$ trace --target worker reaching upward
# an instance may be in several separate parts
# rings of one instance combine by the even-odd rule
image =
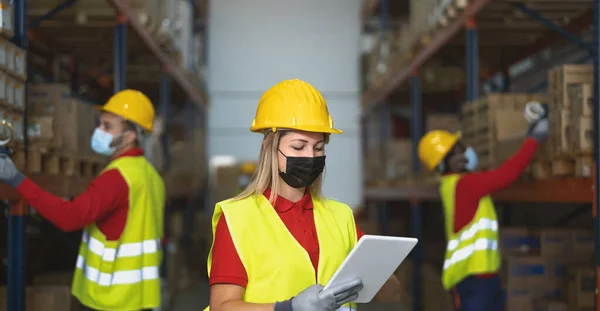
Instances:
[[[548,133],[548,122],[545,117],[531,122],[527,136],[519,151],[499,167],[493,170],[476,172],[478,160],[474,150],[460,141],[461,133],[453,134],[445,131],[435,130],[428,133],[421,139],[418,150],[419,158],[429,170],[437,169],[441,174],[440,194],[444,210],[447,244],[442,280],[444,288],[454,294],[457,311],[503,311],[503,301],[499,274],[501,260],[498,245],[498,223],[494,204],[490,195],[494,192],[508,186],[516,180],[528,165],[540,143],[546,140]]]
[[[141,92],[133,90],[124,90],[117,93],[102,107],[97,107],[101,112],[99,126],[92,135],[91,146],[94,152],[109,157],[111,161],[103,171],[87,188],[84,193],[68,201],[48,193],[18,171],[9,157],[5,156],[0,157],[0,180],[16,188],[26,202],[34,208],[45,218],[64,231],[76,231],[84,228],[72,286],[72,293],[83,305],[91,310],[102,310],[127,311],[152,309],[160,306],[160,291],[159,268],[162,260],[161,241],[163,234],[163,217],[165,201],[165,186],[161,177],[145,158],[143,150],[139,147],[143,131],[152,131],[155,113],[151,101]]]

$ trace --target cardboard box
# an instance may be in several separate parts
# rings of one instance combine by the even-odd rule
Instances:
[[[594,135],[593,130],[593,120],[591,116],[582,116],[577,120],[573,123],[574,127],[572,140],[571,145],[573,150],[587,152],[591,152],[593,148]]]
[[[501,252],[503,256],[511,256],[521,254],[537,254],[540,250],[540,231],[527,228],[522,228],[511,227],[507,228],[501,228],[499,232],[500,234],[500,242]]]
[[[456,114],[427,114],[425,122],[425,127],[426,125],[425,131],[438,130],[444,130],[452,132],[458,131],[460,127],[460,123]]]
[[[26,81],[27,77],[27,54],[26,50],[17,47],[15,50],[14,61],[14,76],[19,80],[23,82]]]
[[[568,64],[559,66],[553,69],[549,73],[549,91],[551,99],[551,104],[552,108],[564,107],[567,108],[572,106],[569,100],[569,96],[568,91],[570,86],[577,84],[587,83],[589,84],[593,83],[593,67],[591,64],[577,65]]]
[[[387,146],[387,161],[385,170],[386,172],[385,176],[389,179],[399,178],[412,175],[412,140],[408,139],[397,139],[389,142]]]
[[[593,85],[590,83],[582,83],[580,84],[573,84],[568,86],[569,101],[571,106],[572,111],[574,116],[578,117],[585,116],[592,116],[593,112]]]
[[[97,125],[96,118],[97,114],[94,109],[92,104],[78,100],[72,100],[76,103],[77,117],[77,132],[72,134],[77,137],[72,137],[72,139],[76,139],[77,141],[76,147],[80,155],[89,155],[93,154],[90,143],[91,137]]]
[[[15,44],[9,41],[8,41],[6,45],[6,69],[9,73],[14,75],[14,73],[16,69],[15,61],[16,57],[16,51],[18,48]]]
[[[16,107],[15,96],[15,88],[17,84],[16,80],[11,76],[7,76],[6,79],[6,84],[5,89],[6,95],[6,102],[8,106],[14,109]]]
[[[15,108],[19,109],[20,110],[24,110],[25,108],[25,82],[14,80],[13,87],[13,92],[14,104]]]
[[[593,255],[594,245],[592,233],[588,230],[576,229],[545,229],[541,231],[541,241],[540,252],[542,257],[550,258],[568,263],[589,262]]]
[[[0,17],[1,19],[0,24],[1,26],[0,31],[5,37],[12,38],[14,35],[14,11],[12,3],[8,1],[1,1],[1,5],[0,9],[1,11]]]
[[[575,266],[568,269],[567,280],[568,299],[570,310],[584,310],[593,309],[595,300],[595,272],[593,268],[589,267],[581,267]]]
[[[79,141],[79,134],[88,136],[88,133],[81,133],[80,129],[81,123],[79,109],[86,109],[79,102],[71,97],[70,87],[60,84],[30,84],[27,89],[28,100],[30,109],[29,111],[32,116],[54,117],[54,128],[53,132],[55,136],[54,143],[58,144],[53,147],[64,152],[78,152],[83,143]],[[85,147],[89,147],[89,136],[87,141]]]
[[[565,270],[566,268],[564,263],[553,261],[550,259],[539,256],[516,256],[505,259],[502,275],[507,294],[507,298],[519,296],[528,295],[534,299],[559,299],[566,296],[564,289]]]

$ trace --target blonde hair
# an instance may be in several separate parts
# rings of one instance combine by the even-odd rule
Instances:
[[[249,183],[245,189],[232,200],[241,200],[254,195],[262,195],[266,189],[271,188],[271,193],[269,199],[270,204],[274,204],[280,191],[282,181],[279,176],[278,156],[279,150],[279,144],[281,137],[285,136],[290,131],[278,130],[276,132],[270,131],[265,132],[259,155],[259,160],[255,171]],[[310,192],[313,198],[322,199],[323,172],[319,176],[312,184],[309,188]],[[329,134],[324,133],[324,139],[326,145],[329,141]]]

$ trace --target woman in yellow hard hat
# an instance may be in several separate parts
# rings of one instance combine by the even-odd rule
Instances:
[[[143,150],[139,146],[140,135],[144,130],[151,131],[154,119],[154,109],[150,100],[141,92],[134,90],[124,90],[117,93],[103,106],[98,108],[101,112],[99,125],[92,137],[91,146],[94,152],[108,157],[110,162],[100,175],[92,182],[84,192],[72,200],[66,201],[43,190],[17,170],[12,161],[6,156],[0,157],[0,180],[16,188],[27,203],[33,207],[45,218],[64,231],[76,231],[84,229],[72,285],[72,293],[89,310],[148,310],[160,307],[160,291],[159,268],[162,259],[161,240],[163,236],[163,218],[165,199],[165,187],[162,178],[145,158]]]
[[[352,211],[347,205],[324,197],[321,191],[325,161],[325,145],[329,142],[330,134],[339,134],[343,132],[335,128],[324,99],[316,89],[308,83],[294,79],[280,82],[264,93],[259,102],[256,114],[250,130],[264,135],[255,174],[246,189],[235,198],[217,203],[212,221],[214,238],[208,262],[211,288],[210,297],[210,311],[274,310],[279,311],[318,311],[353,310],[356,305],[348,303],[356,298],[362,285],[360,280],[352,280],[335,288],[321,290],[328,281],[363,234],[355,223]],[[378,299],[391,300],[398,296],[398,280],[393,276],[379,292]]]
[[[548,133],[548,122],[546,118],[532,122],[524,143],[518,152],[497,169],[484,172],[475,172],[478,162],[477,155],[473,148],[464,145],[460,140],[461,135],[438,130],[427,133],[420,141],[418,151],[419,157],[426,167],[431,170],[437,169],[442,175],[440,189],[441,198],[444,209],[447,244],[442,280],[443,286],[455,295],[456,310],[463,311],[504,311],[500,279],[498,275],[500,267],[500,256],[498,246],[498,222],[493,202],[490,194],[507,186],[514,182],[528,165],[537,148],[538,144],[546,140]]]

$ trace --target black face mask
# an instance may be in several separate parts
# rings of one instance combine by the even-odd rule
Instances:
[[[325,164],[325,156],[313,157],[288,157],[279,150],[280,153],[287,159],[286,172],[279,172],[279,174],[285,183],[294,188],[301,188],[310,186],[318,177],[323,172]]]

